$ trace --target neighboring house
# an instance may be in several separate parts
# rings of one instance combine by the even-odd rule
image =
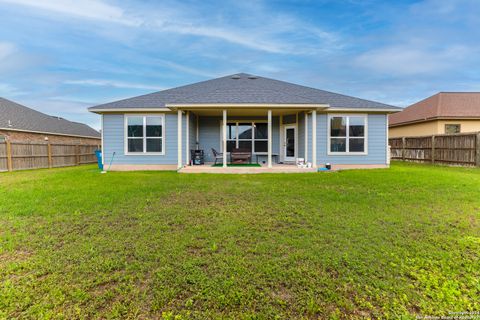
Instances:
[[[416,136],[440,134],[447,134],[471,132],[480,131],[480,92],[440,92],[426,99],[416,103],[406,108],[402,111],[389,116],[389,133],[390,137]]]
[[[6,99],[0,97],[0,141],[7,139],[12,142],[42,142],[49,141],[53,143],[77,144],[100,145],[100,133],[92,128],[82,123],[72,122],[59,117],[51,116],[37,111]]]
[[[190,163],[190,150],[199,149],[204,150],[207,161],[214,161],[212,149],[229,152],[234,147],[246,149],[259,156],[267,168],[279,163],[295,163],[297,158],[303,158],[315,167],[330,163],[335,168],[379,168],[388,167],[388,137],[387,114],[401,110],[397,107],[262,77],[241,73],[92,107],[88,110],[102,115],[102,124],[104,159],[109,162],[114,152],[112,170],[161,169],[178,169]],[[220,161],[225,166],[229,158],[226,152]]]

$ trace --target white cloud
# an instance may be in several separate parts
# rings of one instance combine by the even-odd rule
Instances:
[[[26,93],[13,86],[9,84],[5,83],[0,83],[0,97],[9,97],[21,95]]]
[[[196,75],[204,77],[211,78],[219,76],[218,74],[211,72],[201,70],[197,68],[193,68],[186,65],[184,65],[170,61],[162,59],[157,59],[153,60],[153,64],[155,64],[166,67],[173,70],[184,72],[189,74]]]
[[[133,26],[137,26],[141,23],[138,19],[127,18],[123,9],[119,7],[111,5],[101,1],[89,0],[75,1],[77,0],[0,0],[1,2],[32,7],[43,10],[55,12],[66,15],[89,19],[118,23]]]
[[[66,16],[119,24],[132,27],[138,27],[159,34],[172,34],[210,38],[219,40],[264,52],[280,54],[314,54],[325,51],[325,48],[334,48],[333,43],[338,40],[336,35],[305,23],[293,16],[282,14],[272,14],[271,9],[260,6],[238,6],[237,18],[227,19],[217,19],[200,14],[201,8],[193,8],[174,3],[156,3],[153,7],[141,6],[127,10],[119,6],[112,5],[100,0],[85,0],[81,1],[69,0],[0,0],[0,2],[16,5],[26,6],[52,13],[56,17],[64,18]],[[288,33],[294,33],[295,41],[285,41],[284,36],[288,37]],[[300,37],[311,37],[317,40],[310,42]],[[103,29],[97,31],[108,36],[110,34]],[[113,35],[118,38],[118,34]]]
[[[255,19],[250,18],[245,21],[236,21],[232,23],[229,21],[215,24],[211,19],[204,20],[200,19],[196,19],[191,16],[177,15],[167,20],[157,20],[151,25],[160,31],[173,33],[211,38],[220,40],[252,49],[270,53],[299,55],[300,54],[314,54],[327,51],[326,47],[333,49],[337,48],[339,40],[338,35],[307,24],[299,20],[292,16],[282,15],[273,18],[271,11],[265,12],[262,11],[258,12],[244,12],[245,17],[255,15]],[[256,20],[253,23],[249,20]],[[313,39],[316,41],[308,41]]]
[[[455,68],[457,64],[462,62],[467,55],[471,52],[471,49],[461,46],[453,46],[445,49],[431,48],[423,48],[414,44],[406,44],[404,45],[396,45],[372,50],[358,56],[355,60],[355,64],[361,67],[383,73],[398,75],[411,75],[436,73]]]
[[[164,26],[162,31],[173,32],[186,35],[192,35],[220,39],[234,44],[238,44],[249,48],[272,53],[284,53],[290,51],[281,44],[271,40],[262,40],[261,38],[257,38],[254,34],[243,32],[245,33],[238,32],[231,29],[223,28],[209,27],[198,25],[183,25],[178,24],[172,25]]]
[[[125,82],[119,81],[106,80],[96,79],[85,79],[83,80],[68,80],[63,83],[71,85],[98,86],[103,86],[117,88],[143,89],[148,90],[163,90],[164,88],[157,86],[146,85],[142,84]]]
[[[0,61],[4,60],[16,51],[16,47],[11,43],[7,42],[0,42]]]

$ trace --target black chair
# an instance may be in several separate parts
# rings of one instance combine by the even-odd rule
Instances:
[[[215,164],[214,162],[215,166],[217,164],[217,160],[219,160],[219,159],[223,161],[223,153],[221,153],[217,151],[213,148],[211,148],[213,155],[215,159]]]

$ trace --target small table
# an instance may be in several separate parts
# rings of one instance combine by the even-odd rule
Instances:
[[[258,165],[258,160],[259,156],[264,156],[268,158],[268,154],[264,153],[257,154],[257,153],[255,154],[256,158],[256,162]],[[276,157],[276,161],[273,162],[278,163],[278,160],[279,154],[275,153],[270,154],[272,155],[272,159],[275,159]]]

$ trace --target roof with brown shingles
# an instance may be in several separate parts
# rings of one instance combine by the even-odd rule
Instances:
[[[427,121],[437,119],[446,119],[451,118],[455,119],[462,118],[480,118],[480,92],[440,92],[432,96],[414,104],[404,109],[403,111],[389,115],[389,122],[390,126],[406,124],[410,123]]]

